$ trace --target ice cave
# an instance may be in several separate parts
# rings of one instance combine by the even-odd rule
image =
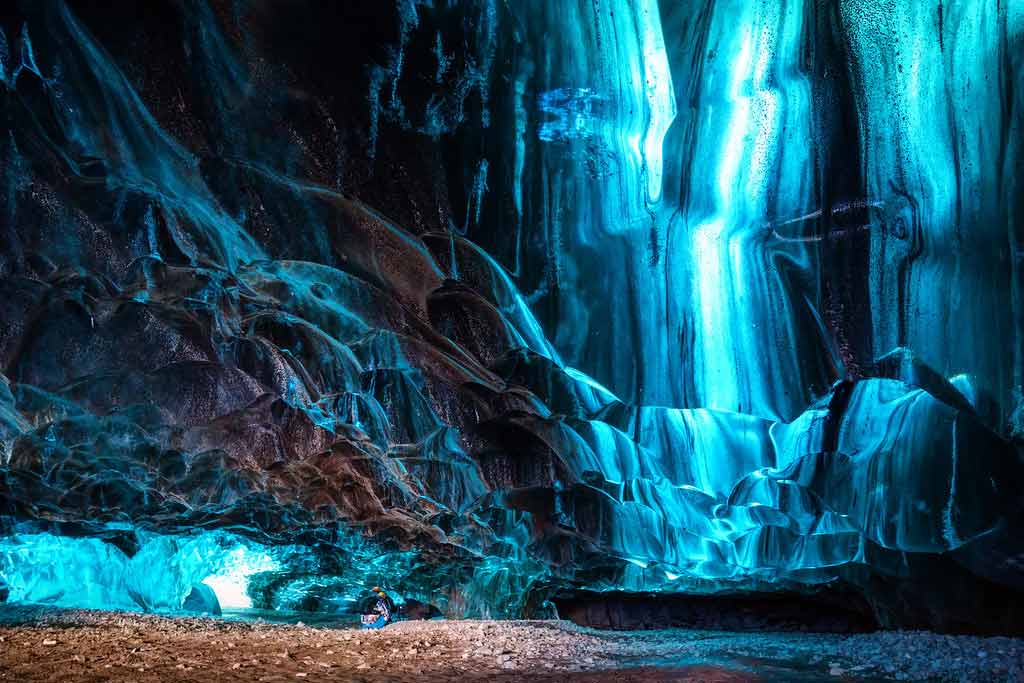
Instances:
[[[0,610],[112,610],[141,615],[304,615],[305,622],[356,614],[369,586],[384,586],[398,606],[449,621],[564,620],[584,629],[655,629],[779,618],[811,628],[1011,637],[1024,632],[1024,0],[73,0],[6,0],[0,11]]]

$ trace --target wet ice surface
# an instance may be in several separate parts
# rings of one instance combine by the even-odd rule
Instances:
[[[247,619],[169,618],[138,614],[8,607],[0,612],[0,680],[18,681],[99,680],[165,681],[266,681],[305,680],[381,682],[424,681],[650,681],[761,682],[929,680],[942,681],[1023,681],[1024,640],[999,637],[946,636],[923,632],[886,632],[852,635],[789,633],[737,633],[680,630],[613,632],[584,629],[560,621],[440,621],[400,622],[380,631],[359,631],[338,620],[328,627],[303,623],[269,623]]]

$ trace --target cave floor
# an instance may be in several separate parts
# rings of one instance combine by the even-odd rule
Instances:
[[[361,631],[332,624],[283,624],[244,620],[152,616],[139,614],[7,607],[0,611],[0,681],[196,681],[322,681],[388,683],[449,681],[562,682],[759,682],[927,680],[978,681],[1024,681],[1024,639],[999,637],[946,636],[920,632],[882,632],[869,634],[747,633],[682,630],[614,632],[580,628],[566,622],[425,621],[396,623],[380,631]]]

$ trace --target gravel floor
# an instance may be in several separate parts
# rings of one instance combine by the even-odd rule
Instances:
[[[374,683],[416,681],[512,681],[631,682],[850,681],[921,680],[984,682],[1024,681],[1024,639],[944,636],[920,632],[887,632],[853,635],[786,633],[756,634],[674,630],[621,633],[578,628],[565,622],[501,622],[455,621],[401,622],[378,631],[194,618],[168,618],[136,614],[8,608],[0,613],[0,681],[327,681]]]

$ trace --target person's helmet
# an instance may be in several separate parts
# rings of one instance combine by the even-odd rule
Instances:
[[[379,587],[375,586],[370,590],[375,593],[381,593],[382,591],[383,590]]]

